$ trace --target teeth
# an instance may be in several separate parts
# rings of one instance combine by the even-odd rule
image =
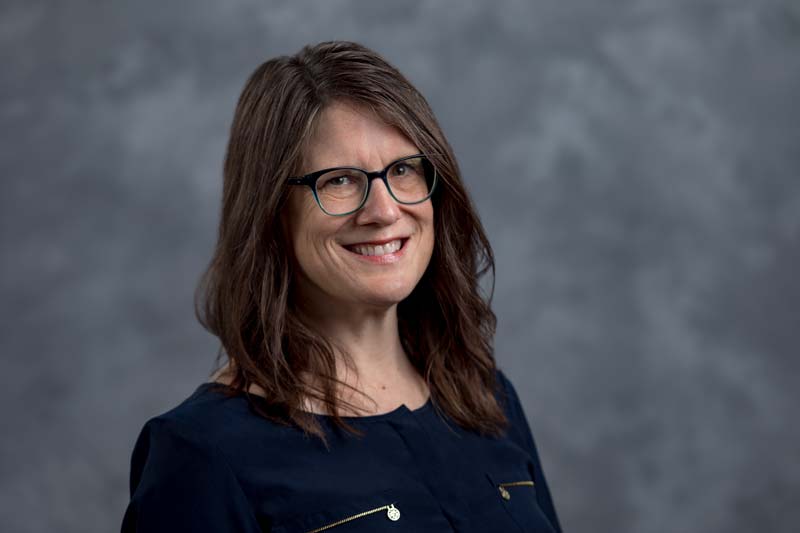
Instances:
[[[376,246],[364,245],[357,245],[352,248],[355,252],[361,255],[376,256],[393,253],[400,249],[402,243],[401,240],[396,240],[385,244]]]

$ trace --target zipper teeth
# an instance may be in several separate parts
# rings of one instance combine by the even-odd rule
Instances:
[[[331,528],[338,526],[345,523],[379,511],[389,509],[390,505],[384,505],[379,507],[353,515],[337,521],[309,531],[305,533],[316,533]]]
[[[531,480],[527,480],[523,481],[520,481],[504,483],[501,483],[498,485],[502,487],[507,486],[534,486],[534,482]]]

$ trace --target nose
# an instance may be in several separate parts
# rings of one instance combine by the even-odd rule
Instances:
[[[368,196],[364,205],[356,214],[356,220],[359,224],[378,223],[386,225],[390,224],[398,220],[400,216],[400,210],[398,205],[390,194],[386,185],[380,178],[373,178]]]

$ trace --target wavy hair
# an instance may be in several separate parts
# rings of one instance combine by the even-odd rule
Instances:
[[[410,295],[397,305],[400,340],[412,364],[428,384],[433,405],[461,427],[484,434],[499,435],[508,423],[495,395],[500,389],[492,350],[497,318],[491,308],[495,272],[493,252],[474,206],[462,182],[455,157],[427,101],[398,70],[372,50],[353,42],[335,41],[305,46],[296,55],[276,57],[261,64],[249,77],[237,103],[224,162],[222,207],[216,250],[195,292],[195,313],[202,326],[222,341],[215,363],[219,366],[226,356],[233,371],[230,383],[219,388],[228,395],[245,394],[256,413],[279,424],[295,425],[327,442],[324,431],[313,414],[302,409],[306,397],[324,404],[337,426],[359,436],[364,434],[339,417],[339,404],[353,405],[336,397],[337,384],[352,388],[337,379],[335,352],[330,340],[320,335],[298,310],[291,287],[293,260],[280,215],[289,194],[285,179],[300,172],[308,139],[322,110],[333,101],[346,101],[369,108],[388,124],[397,128],[431,158],[441,180],[433,196],[435,248],[425,273]],[[492,269],[492,289],[487,301],[478,280]],[[252,399],[252,385],[260,387],[266,401]],[[301,375],[311,375],[317,387],[301,379]]]

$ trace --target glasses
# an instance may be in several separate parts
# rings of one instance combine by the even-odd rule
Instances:
[[[411,205],[423,202],[431,196],[437,183],[437,173],[433,165],[425,155],[419,154],[401,158],[391,163],[384,170],[371,172],[355,167],[338,167],[319,170],[301,177],[288,178],[287,183],[294,185],[306,185],[312,189],[316,202],[325,213],[332,216],[344,216],[355,212],[363,207],[369,194],[372,180],[378,177],[383,181],[394,200],[401,204]]]

